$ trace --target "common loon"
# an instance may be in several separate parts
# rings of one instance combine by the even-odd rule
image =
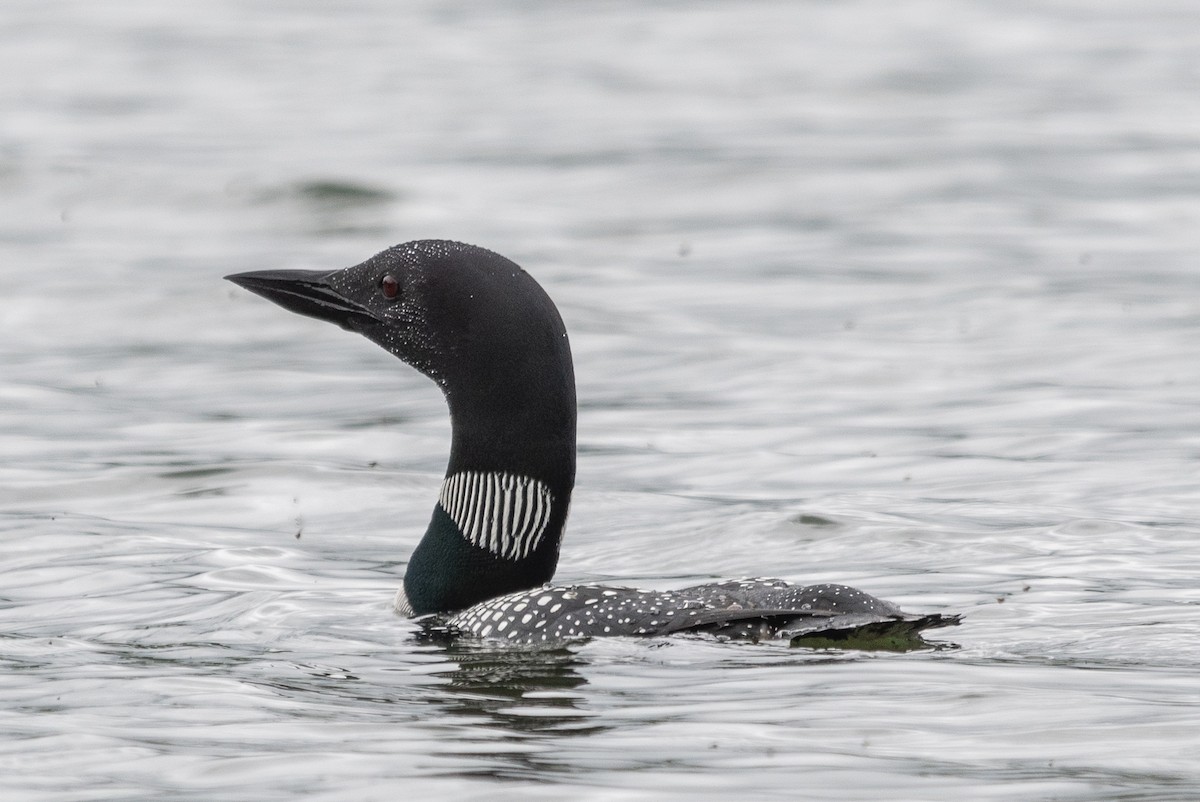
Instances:
[[[431,378],[445,393],[453,428],[448,469],[427,530],[412,555],[394,607],[444,634],[526,644],[605,636],[655,636],[683,632],[705,632],[721,638],[794,640],[818,634],[837,640],[859,631],[907,634],[958,623],[957,615],[907,616],[896,605],[843,585],[797,586],[779,579],[742,579],[661,591],[587,585],[551,585],[574,483],[576,463],[576,400],[573,367],[566,329],[553,302],[533,278],[512,261],[485,249],[452,241],[420,240],[392,247],[355,266],[331,272],[284,270],[243,272],[227,279],[294,312],[334,323],[363,335]]]

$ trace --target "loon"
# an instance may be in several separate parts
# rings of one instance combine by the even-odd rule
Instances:
[[[566,329],[554,303],[536,281],[514,262],[483,248],[445,240],[420,240],[394,246],[353,267],[331,271],[269,270],[233,274],[226,279],[287,309],[358,332],[432,379],[444,393],[453,427],[447,472],[426,532],[412,554],[394,608],[444,636],[531,645],[607,636],[659,636],[677,633],[707,633],[722,639],[799,641],[815,636],[837,642],[859,633],[907,636],[929,628],[958,624],[958,615],[907,615],[895,605],[844,585],[799,586],[772,578],[730,580],[665,591],[591,585],[552,584],[576,472],[576,401],[573,365]]]

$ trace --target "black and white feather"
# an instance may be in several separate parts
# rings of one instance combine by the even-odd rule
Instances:
[[[551,644],[585,638],[609,636],[652,636],[683,632],[704,633],[722,638],[741,640],[792,639],[814,632],[847,632],[871,626],[903,630],[952,625],[958,622],[957,616],[909,616],[895,605],[848,586],[829,584],[798,586],[779,579],[758,578],[720,582],[664,591],[585,585],[550,585],[498,597],[428,624],[448,635],[523,644]]]
[[[553,496],[544,484],[532,478],[511,473],[466,471],[446,477],[439,498],[440,505],[469,542],[503,559],[518,560],[526,558],[538,548],[548,527],[553,506]]]

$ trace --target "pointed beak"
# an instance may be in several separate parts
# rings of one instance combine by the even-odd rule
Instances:
[[[293,312],[336,324],[348,330],[357,331],[365,324],[378,322],[377,318],[365,307],[345,297],[332,288],[328,280],[331,274],[319,271],[269,270],[235,274],[224,277],[232,282]]]

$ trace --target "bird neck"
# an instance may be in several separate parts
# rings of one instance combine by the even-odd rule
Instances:
[[[555,570],[574,483],[576,413],[574,383],[568,355],[565,371],[559,370],[553,381],[489,383],[471,382],[480,392],[446,391],[452,421],[452,447],[446,475],[427,530],[410,559],[402,589],[410,613],[415,615],[459,610],[506,593],[532,588],[549,581]]]

